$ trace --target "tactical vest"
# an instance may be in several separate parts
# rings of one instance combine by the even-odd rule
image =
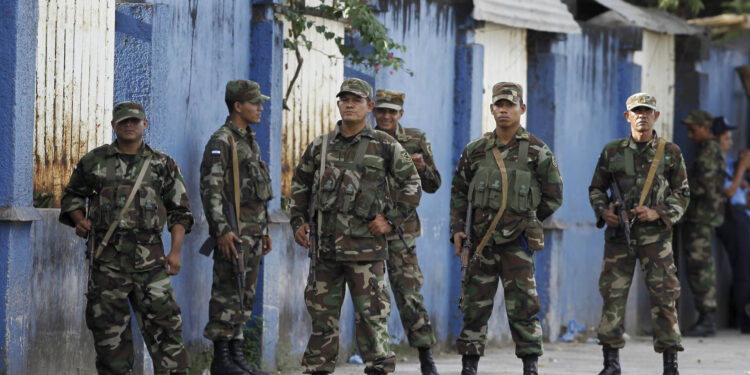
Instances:
[[[501,203],[503,189],[508,189],[507,196],[507,207],[512,213],[522,216],[533,216],[541,200],[541,188],[537,179],[532,177],[528,164],[528,155],[529,141],[525,139],[519,140],[518,158],[516,162],[504,161],[507,169],[509,187],[502,186],[501,172],[495,160],[492,152],[486,152],[485,157],[479,164],[470,183],[468,198],[475,208],[488,208],[494,210],[499,210]]]
[[[608,166],[608,170],[614,172],[620,190],[628,210],[636,207],[640,198],[642,188],[645,184],[650,165],[647,165],[645,170],[640,174],[636,174],[635,169],[635,160],[633,150],[629,147],[625,147],[621,157],[616,156],[609,159]],[[647,207],[653,208],[662,203],[671,190],[668,182],[664,176],[664,168],[666,151],[661,156],[649,193],[648,191],[644,204]]]
[[[118,229],[125,231],[136,230],[151,233],[160,233],[167,220],[166,209],[161,198],[161,184],[153,178],[156,173],[153,168],[159,168],[152,163],[144,176],[141,186],[132,203],[118,225]],[[112,222],[116,220],[135,184],[135,174],[132,179],[116,175],[116,168],[118,161],[116,156],[107,157],[105,166],[106,170],[106,177],[102,182],[99,193],[93,197],[90,216],[94,225],[98,232],[102,233],[106,232]]]
[[[325,213],[338,213],[355,216],[364,222],[369,222],[379,213],[383,213],[386,203],[386,191],[385,183],[386,173],[383,159],[365,158],[365,154],[370,142],[369,138],[361,137],[357,147],[354,160],[344,161],[327,158],[325,171],[323,176],[319,176],[320,168],[316,169],[314,181],[318,181],[316,199],[316,208]]]

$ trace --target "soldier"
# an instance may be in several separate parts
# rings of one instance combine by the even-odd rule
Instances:
[[[420,364],[422,374],[438,374],[431,355],[431,348],[437,341],[433,332],[420,290],[423,283],[423,276],[418,263],[415,240],[421,233],[421,227],[417,211],[404,222],[402,229],[403,241],[397,232],[388,235],[388,255],[387,266],[389,279],[404,328],[411,346],[418,348]],[[416,128],[405,128],[399,122],[403,114],[404,93],[377,89],[374,113],[377,124],[376,130],[384,131],[397,140],[410,155],[419,175],[424,192],[433,193],[440,187],[441,177],[434,163],[431,145],[424,132]],[[392,196],[396,197],[395,184],[391,181],[390,186]]]
[[[168,275],[177,275],[181,266],[181,248],[184,236],[191,230],[193,223],[186,187],[178,165],[167,155],[151,148],[141,139],[148,124],[143,107],[136,102],[123,102],[115,105],[111,124],[117,138],[113,143],[98,147],[84,155],[78,163],[62,196],[59,222],[75,227],[77,236],[88,237],[90,264],[86,312],[86,322],[93,335],[96,353],[96,367],[99,374],[129,374],[133,369],[134,359],[129,301],[137,317],[145,343],[153,361],[155,374],[185,374],[189,363],[182,336],[182,318]],[[161,235],[165,222],[171,234],[171,250],[165,258]],[[88,217],[84,217],[87,198],[89,202]]]
[[[471,250],[473,254],[463,281],[462,295],[463,327],[456,344],[458,351],[462,355],[463,375],[476,375],[479,358],[484,354],[488,321],[492,313],[494,297],[500,280],[503,286],[510,329],[516,346],[516,356],[522,359],[524,375],[537,375],[537,361],[542,352],[542,331],[538,316],[540,306],[534,275],[534,252],[544,249],[542,222],[562,205],[562,181],[554,156],[546,144],[520,126],[520,118],[527,111],[523,100],[523,89],[518,83],[500,82],[493,86],[492,102],[489,107],[496,124],[496,129],[469,143],[462,154],[453,177],[451,195],[451,236],[457,255],[462,256],[462,242],[469,235],[465,231],[467,208],[473,206],[470,234],[473,238],[482,238],[477,247]]]
[[[698,321],[684,335],[693,337],[714,335],[716,331],[715,313],[717,305],[716,300],[715,271],[711,240],[714,228],[721,226],[724,220],[723,189],[725,162],[723,154],[718,142],[711,132],[710,128],[713,120],[710,114],[701,110],[694,110],[681,122],[688,127],[688,137],[700,147],[688,175],[691,198],[691,202],[685,214],[684,223],[680,225],[683,247],[686,257],[687,278],[694,297],[696,308],[699,313]]]
[[[204,329],[204,337],[212,341],[214,346],[214,356],[211,366],[211,373],[228,375],[253,374],[265,374],[246,361],[242,349],[244,338],[242,329],[250,317],[254,299],[256,283],[262,257],[271,251],[271,240],[268,234],[268,222],[267,203],[272,197],[268,166],[261,160],[259,146],[255,139],[255,133],[248,125],[260,123],[263,104],[269,97],[261,94],[259,84],[249,80],[236,80],[226,83],[225,100],[229,114],[224,124],[213,133],[205,148],[200,170],[201,198],[211,237],[215,239],[215,243],[212,290],[209,305],[209,319]],[[243,269],[242,299],[241,303],[238,291],[238,273],[242,273]],[[239,212],[235,212],[235,186],[239,187]],[[236,271],[234,262],[244,261],[244,266],[239,265]],[[237,219],[238,234],[232,229]],[[238,171],[236,180],[233,171]]]
[[[628,138],[614,140],[605,146],[600,156],[589,189],[589,198],[600,229],[606,223],[604,258],[598,287],[603,299],[602,317],[598,327],[598,337],[603,348],[604,368],[599,375],[621,374],[618,350],[624,347],[624,316],[628,293],[637,259],[639,259],[650,297],[655,352],[663,354],[664,375],[677,374],[677,351],[682,351],[675,301],[679,297],[680,291],[672,249],[672,226],[681,219],[689,202],[689,190],[686,171],[680,147],[657,136],[652,126],[659,117],[655,97],[645,93],[635,93],[627,99],[624,117],[630,124],[631,134]],[[614,184],[618,187],[625,207],[606,195]],[[624,231],[625,222],[632,223],[629,232]],[[618,213],[623,212],[624,222],[620,222]]]
[[[388,249],[387,235],[403,224],[407,218],[413,214],[421,196],[421,187],[418,173],[409,155],[398,142],[383,132],[373,130],[366,120],[366,115],[374,109],[371,86],[360,79],[349,78],[343,82],[339,91],[337,104],[342,118],[328,134],[316,137],[303,154],[293,176],[291,192],[291,221],[297,243],[307,248],[312,244],[307,235],[312,235],[316,251],[310,254],[317,263],[310,273],[305,293],[306,306],[312,319],[312,331],[302,362],[305,373],[324,374],[333,373],[338,351],[339,317],[346,285],[349,286],[355,310],[356,340],[359,351],[365,362],[365,374],[384,374],[395,370],[395,355],[390,349],[390,339],[387,329],[387,318],[390,312],[390,299],[385,278],[385,265]],[[398,190],[396,204],[390,204],[385,179],[392,179]],[[315,215],[310,223],[308,215],[311,193]],[[311,225],[317,228],[311,234]]]

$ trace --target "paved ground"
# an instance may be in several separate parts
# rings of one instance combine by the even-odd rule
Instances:
[[[709,339],[683,338],[684,352],[679,353],[679,367],[681,375],[750,375],[750,335],[741,335],[734,331],[726,330]],[[544,346],[545,354],[540,360],[540,374],[548,375],[597,374],[601,369],[601,347],[595,344],[581,343],[551,343]],[[650,337],[636,337],[629,340],[625,348],[620,352],[624,375],[662,374],[662,357],[654,352]],[[512,347],[490,348],[480,361],[478,370],[480,374],[522,374],[521,361],[514,356]],[[460,374],[460,357],[452,353],[440,353],[436,358],[437,367],[441,374]],[[402,357],[397,364],[396,374],[419,375],[419,365],[416,357]],[[363,366],[347,364],[338,366],[336,374],[363,374]]]

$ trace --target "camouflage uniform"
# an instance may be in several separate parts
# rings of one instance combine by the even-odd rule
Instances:
[[[697,310],[702,314],[716,312],[716,298],[715,271],[711,240],[713,229],[720,226],[724,220],[723,180],[725,165],[723,153],[716,139],[709,139],[699,143],[699,150],[688,174],[691,196],[691,201],[685,214],[684,222],[681,226],[683,246],[686,256],[687,277],[694,296]],[[694,122],[691,118],[697,116],[698,111],[693,111],[689,117],[684,122]],[[710,123],[711,117],[704,120]]]
[[[413,347],[423,348],[430,347],[437,342],[424,303],[424,299],[420,291],[424,280],[418,263],[415,238],[421,236],[421,225],[416,211],[403,224],[403,234],[408,249],[396,233],[388,235],[388,253],[387,266],[389,280],[409,343]],[[394,137],[410,155],[417,153],[423,154],[425,165],[425,170],[419,173],[422,187],[424,192],[433,193],[440,187],[441,177],[434,162],[431,145],[424,132],[416,128],[405,128],[400,123],[396,125]],[[385,90],[377,90],[376,101],[376,108],[390,108],[400,110],[403,103],[403,94]],[[392,197],[397,197],[396,185],[391,180],[390,185]]]
[[[204,330],[204,337],[212,341],[223,340],[243,340],[242,328],[251,316],[255,293],[256,283],[262,257],[262,237],[267,234],[267,224],[268,220],[267,203],[273,197],[268,166],[260,159],[260,148],[255,139],[255,132],[248,127],[244,129],[239,128],[228,119],[210,138],[205,148],[200,169],[200,190],[202,203],[209,227],[209,234],[216,239],[232,230],[224,209],[225,204],[234,205],[234,198],[231,142],[235,142],[238,156],[240,197],[239,227],[245,266],[243,299],[245,311],[240,311],[240,304],[232,260],[224,257],[221,251],[214,251],[213,282],[209,310],[209,319]],[[247,100],[265,101],[269,98],[260,94],[260,88],[253,81],[230,81],[227,86],[227,95],[233,97],[236,101]],[[253,96],[246,98],[236,96],[245,94]],[[250,82],[251,87],[246,87],[245,82]]]
[[[188,367],[189,359],[182,340],[182,318],[169,277],[165,270],[165,260],[161,234],[164,224],[170,228],[176,224],[182,225],[188,233],[194,225],[185,184],[178,166],[168,155],[152,149],[144,143],[133,157],[120,153],[116,141],[111,144],[98,147],[83,156],[76,167],[62,197],[59,221],[67,225],[76,226],[69,214],[77,210],[85,211],[86,199],[90,199],[89,218],[96,231],[95,247],[99,245],[113,220],[117,218],[135,183],[137,175],[148,156],[152,156],[151,163],[136,197],[101,254],[95,259],[87,295],[86,322],[93,335],[97,355],[96,366],[99,374],[124,374],[132,370],[134,360],[129,301],[134,312],[153,362],[155,374],[183,371]],[[143,110],[138,104],[126,102],[115,106],[115,119],[121,112],[134,108],[142,114]]]
[[[471,202],[474,208],[471,228],[472,256],[501,205],[502,189],[508,189],[508,201],[506,209],[478,260],[470,263],[463,291],[463,327],[456,344],[458,352],[463,355],[484,355],[487,327],[499,281],[502,281],[506,307],[511,333],[516,346],[516,354],[519,358],[542,355],[542,330],[538,317],[540,306],[534,275],[534,252],[544,248],[542,222],[562,205],[562,181],[554,156],[546,144],[520,126],[512,140],[506,144],[500,142],[495,131],[486,133],[480,138],[469,143],[463,151],[452,180],[450,216],[451,220],[451,241],[455,233],[464,231],[467,206]],[[522,95],[522,88],[517,84],[499,83],[493,89],[493,103],[504,99],[518,104]],[[508,171],[508,187],[502,186],[499,169],[493,156],[493,148],[498,148]],[[518,160],[521,152],[527,152],[526,160]]]
[[[305,374],[317,371],[333,372],[338,352],[339,318],[345,287],[349,286],[355,310],[356,342],[366,366],[365,372],[393,372],[395,368],[395,355],[390,349],[390,339],[387,329],[387,318],[390,312],[390,298],[387,290],[384,261],[388,251],[386,236],[373,236],[367,226],[379,212],[396,227],[415,211],[421,195],[419,176],[408,153],[391,137],[366,125],[360,133],[348,138],[342,134],[340,121],[328,135],[325,175],[319,176],[323,136],[316,137],[303,154],[293,176],[291,191],[291,221],[295,234],[307,218],[311,189],[315,189],[315,212],[322,212],[321,237],[318,242],[319,258],[315,272],[317,279],[317,293],[313,293],[310,281],[305,289],[305,301],[312,320],[312,331],[302,362]],[[358,79],[347,79],[342,85],[340,93],[349,92],[370,99],[372,91],[368,84]],[[394,207],[388,209],[385,182],[387,176],[392,176],[399,189],[399,195]],[[361,161],[355,156],[363,151]]]
[[[624,232],[619,228],[606,228],[603,265],[599,282],[599,287],[603,300],[602,318],[598,327],[598,337],[601,344],[614,349],[624,348],[624,317],[628,293],[632,280],[636,259],[640,260],[650,297],[655,352],[661,353],[668,349],[682,350],[675,302],[681,293],[671,245],[672,227],[682,217],[689,202],[689,190],[686,171],[680,148],[671,142],[666,142],[664,152],[650,190],[643,205],[657,211],[661,219],[651,222],[635,222],[631,228],[631,242],[635,251],[634,255],[629,254]],[[614,140],[605,146],[599,158],[589,189],[589,198],[600,229],[605,223],[601,213],[615,203],[606,195],[615,175],[627,211],[636,207],[660,138],[654,132],[653,138],[640,149],[632,137]]]

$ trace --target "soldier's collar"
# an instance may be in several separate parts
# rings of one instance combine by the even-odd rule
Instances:
[[[143,156],[147,156],[152,154],[152,149],[147,145],[145,141],[143,141],[136,155]],[[107,156],[117,155],[122,153],[117,146],[117,140],[114,140],[107,149]]]
[[[245,129],[244,131],[243,131],[233,123],[231,121],[228,116],[225,123],[225,124],[229,129],[240,137],[244,137],[253,138],[255,135],[255,131],[251,128],[249,124],[248,125]]]
[[[406,134],[405,129],[400,123],[397,123],[396,128],[396,133],[395,131],[396,139],[400,142],[404,142],[408,140],[408,138]]]
[[[628,147],[634,150],[638,151],[637,142],[633,139],[632,134],[625,138],[621,144],[622,147]],[[659,139],[658,135],[655,130],[652,130],[653,137],[647,142],[647,146],[650,147],[655,148]]]
[[[353,136],[354,138],[358,138],[362,136],[366,136],[375,139],[373,127],[368,123],[366,123],[363,129],[358,133]],[[331,140],[336,139],[339,135],[343,138],[345,137],[341,130],[341,126],[342,122],[340,119],[336,124],[332,132]]]
[[[513,143],[513,140],[517,140],[516,141],[524,139],[528,140],[530,135],[523,127],[519,126],[512,140],[506,144],[501,144],[494,130],[484,134],[488,141],[485,146],[485,151],[489,151],[490,149],[496,146],[499,148],[507,146],[509,144]]]

